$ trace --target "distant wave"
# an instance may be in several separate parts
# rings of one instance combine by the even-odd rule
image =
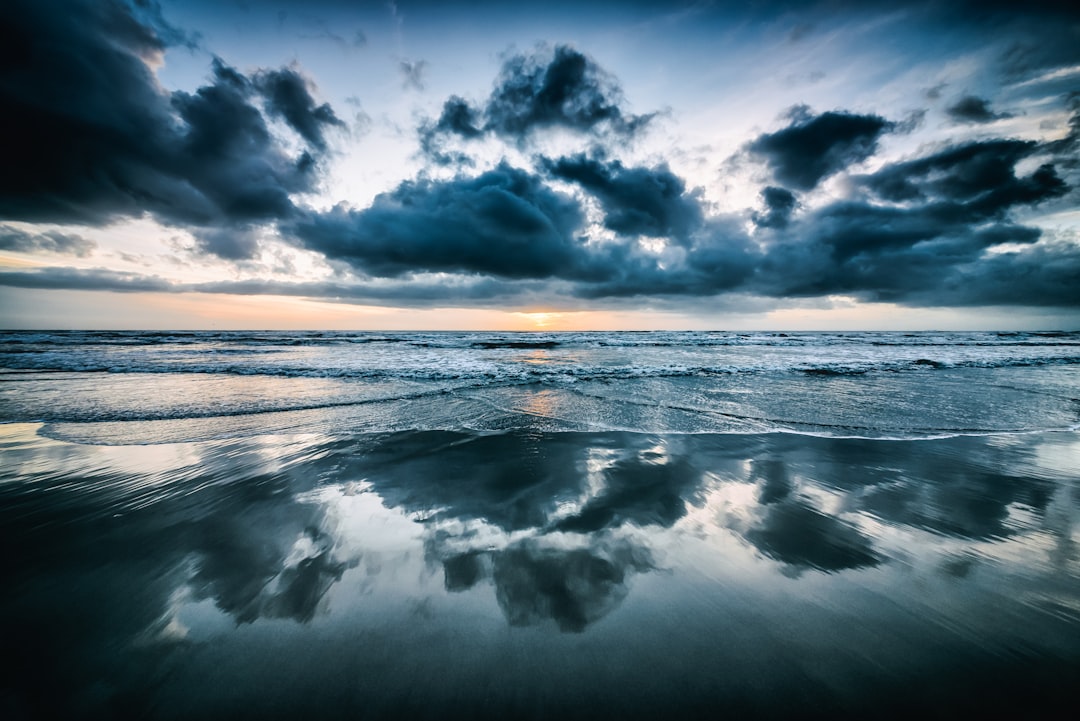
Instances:
[[[276,346],[281,347],[406,344],[426,348],[530,349],[569,348],[615,348],[654,347],[698,348],[755,346],[785,348],[855,346],[864,345],[891,347],[1063,347],[1080,346],[1080,331],[1010,332],[935,332],[913,333],[883,332],[822,332],[810,333],[686,331],[614,332],[424,332],[258,331],[0,331],[0,350],[10,350],[17,346],[184,346],[205,345],[217,349],[224,347]]]
[[[971,368],[994,368],[1080,365],[1080,356],[1032,357],[938,361],[926,359],[832,364],[750,365],[609,365],[533,364],[512,362],[491,364],[457,364],[449,360],[429,365],[401,365],[397,367],[352,367],[273,365],[261,364],[256,361],[239,363],[202,363],[161,360],[128,360],[119,358],[105,362],[99,359],[73,357],[57,353],[44,357],[21,353],[7,355],[0,353],[0,374],[16,372],[124,373],[145,374],[211,374],[300,378],[375,379],[395,379],[423,381],[467,380],[557,382],[646,378],[723,376],[732,374],[795,373],[812,376],[853,376],[876,372],[898,373]]]

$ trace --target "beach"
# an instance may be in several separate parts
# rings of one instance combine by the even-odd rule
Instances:
[[[1005,709],[1047,718],[1069,701],[1080,664],[1080,334],[691,334],[302,334],[24,333],[0,333],[0,532],[9,555],[0,610],[0,629],[16,663],[3,682],[5,718],[390,717],[656,718],[962,716]]]

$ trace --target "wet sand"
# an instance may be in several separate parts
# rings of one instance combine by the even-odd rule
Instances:
[[[186,443],[102,446],[49,440],[35,423],[0,425],[0,540],[9,551],[0,606],[0,630],[14,667],[4,679],[0,713],[4,718],[407,717],[879,717],[917,714],[944,718],[1015,709],[1025,717],[1054,717],[1080,675],[1080,491],[1077,487],[1080,433],[1054,432],[894,441],[783,434],[683,434],[420,431],[348,435],[267,435]]]

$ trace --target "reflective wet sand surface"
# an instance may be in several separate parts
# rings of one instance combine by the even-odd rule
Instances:
[[[1047,717],[1070,696],[1080,665],[1079,434],[1072,432],[903,440],[827,438],[790,434],[661,434],[535,430],[265,435],[152,445],[77,445],[42,437],[37,424],[0,425],[0,534],[7,550],[0,629],[17,662],[4,681],[5,717],[63,716],[189,718],[198,716],[635,717],[963,715],[1006,708]]]

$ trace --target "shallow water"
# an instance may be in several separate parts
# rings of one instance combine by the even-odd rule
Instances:
[[[1010,708],[1030,717],[1051,717],[1072,698],[1080,664],[1080,368],[1072,358],[1077,335],[827,334],[736,336],[681,334],[401,334],[392,343],[362,334],[308,342],[307,334],[6,334],[0,356],[0,541],[9,551],[0,603],[0,633],[19,661],[4,679],[0,713],[4,718],[71,717],[598,717],[962,716]],[[250,364],[300,339],[308,374],[223,370],[222,349]],[[459,357],[465,367],[499,367],[493,373],[415,374],[418,365],[454,367]],[[396,349],[385,356],[352,358],[378,343]],[[380,373],[344,373],[383,363]]]

